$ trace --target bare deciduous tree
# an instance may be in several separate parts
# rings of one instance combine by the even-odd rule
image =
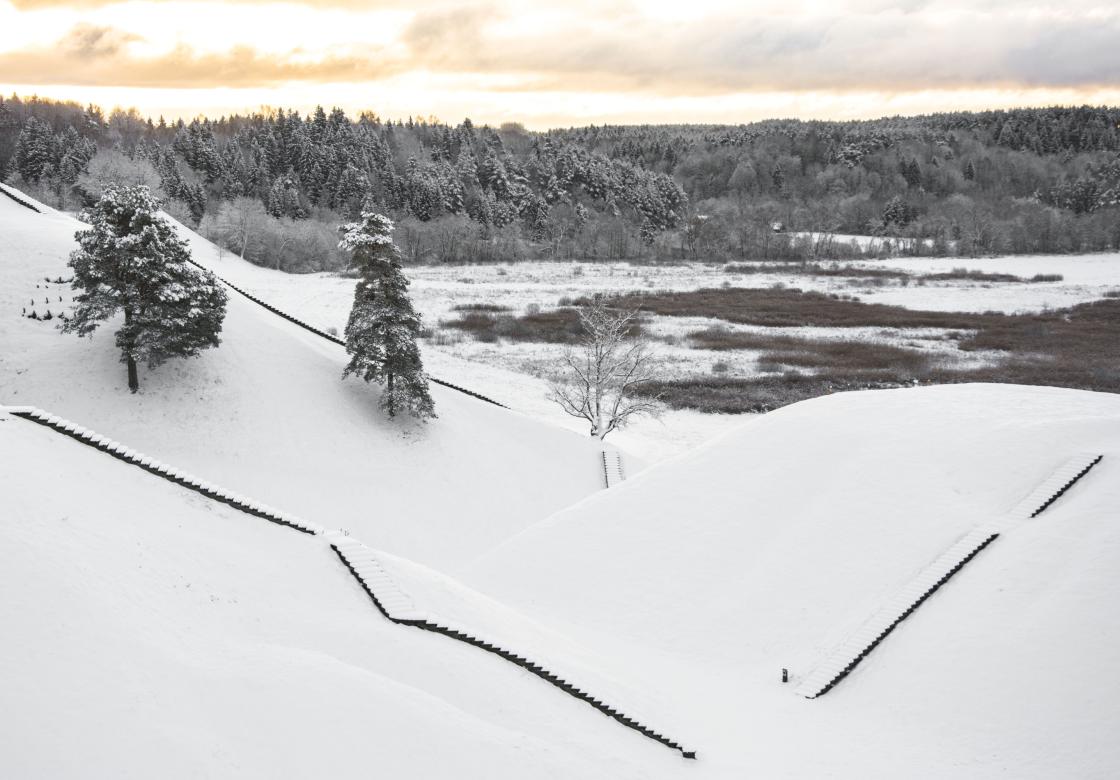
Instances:
[[[591,425],[590,434],[602,440],[611,432],[626,425],[636,414],[655,414],[659,407],[656,397],[638,397],[633,394],[639,385],[652,380],[655,364],[648,342],[638,332],[638,311],[619,312],[608,309],[600,298],[580,311],[580,316],[585,334],[579,347],[568,351],[564,359],[564,372],[561,379],[553,383],[551,397],[570,415],[587,420]]]

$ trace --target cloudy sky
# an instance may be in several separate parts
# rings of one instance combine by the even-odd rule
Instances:
[[[1120,103],[1120,3],[1089,0],[831,0],[543,0],[539,2],[402,0],[307,0],[278,3],[261,0],[136,0],[0,0],[0,91],[136,107],[146,114],[173,117],[252,110],[267,105],[306,109],[319,103],[395,117],[435,115],[447,121],[520,122],[534,128],[608,122],[738,122],[777,116],[851,118],[975,108],[1078,103]]]

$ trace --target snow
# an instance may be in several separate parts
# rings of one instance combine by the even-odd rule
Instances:
[[[43,213],[57,213],[55,209],[42,203],[26,193],[8,185],[0,183],[0,189],[8,193],[22,201],[31,205]],[[1,200],[8,200],[6,197]]]
[[[81,341],[18,315],[29,300],[71,293],[42,279],[63,276],[77,223],[57,211],[38,215],[0,198],[0,404],[38,406],[131,451],[339,533],[307,536],[234,510],[0,409],[0,691],[0,776],[320,777],[653,778],[1106,778],[1120,769],[1118,580],[1120,565],[1120,396],[1050,388],[968,385],[836,394],[749,418],[677,415],[622,434],[616,441],[658,463],[650,467],[623,451],[623,481],[604,491],[600,443],[551,424],[540,380],[426,348],[424,358],[434,373],[515,405],[515,413],[433,386],[439,417],[426,428],[381,417],[374,389],[340,379],[343,350],[232,294],[221,348],[141,374],[141,393],[130,395],[109,334]],[[1037,518],[1021,518],[897,628],[840,686],[811,702],[794,692],[806,675],[969,531],[1004,519],[1070,458],[1087,453],[1104,459]],[[699,754],[689,762],[521,669],[476,647],[386,620],[329,547],[332,540],[354,551],[391,605],[523,655]],[[196,259],[315,325],[330,326],[336,304],[313,296],[354,282],[324,276],[291,280],[219,252],[188,233]],[[714,438],[687,453],[681,443]]]
[[[956,268],[1010,274],[1029,279],[1036,275],[1061,275],[1063,280],[1054,282],[1004,283],[952,283],[933,285],[901,287],[886,286],[861,292],[860,297],[866,301],[934,311],[1003,312],[1007,313],[1030,312],[1067,307],[1099,299],[1105,291],[1120,289],[1120,252],[1077,255],[1032,255],[973,258],[890,258],[860,263],[872,267],[898,268],[914,274],[949,272]]]
[[[532,416],[584,434],[584,424],[565,416],[549,398],[546,377],[553,373],[566,348],[557,344],[479,342],[456,330],[439,328],[440,323],[457,316],[456,305],[484,303],[508,306],[514,316],[599,292],[686,291],[700,288],[782,286],[854,296],[865,302],[894,304],[913,309],[976,312],[990,311],[1017,312],[1069,306],[1099,299],[1106,291],[1120,289],[1120,253],[1086,255],[1012,256],[996,258],[897,258],[821,264],[897,268],[916,274],[948,272],[961,267],[1028,277],[1038,274],[1061,274],[1063,282],[1000,283],[959,280],[901,283],[895,280],[816,276],[772,270],[759,274],[726,273],[723,265],[697,262],[669,264],[531,262],[406,268],[414,303],[429,328],[437,329],[436,337],[424,342],[425,365],[437,376],[470,378],[470,386]],[[981,368],[999,359],[999,354],[958,349],[959,331],[911,328],[761,328],[731,324],[709,318],[647,315],[644,325],[653,336],[663,375],[672,378],[712,376],[717,365],[725,377],[753,377],[761,374],[756,350],[709,351],[691,348],[686,334],[716,325],[735,331],[760,332],[811,339],[857,339],[928,351],[933,358],[962,369]],[[343,329],[353,296],[353,280],[326,273],[295,276],[251,265],[184,229],[198,256],[215,271],[262,298],[321,328]],[[659,419],[638,419],[628,430],[612,435],[612,443],[641,462],[654,462],[686,452],[738,420],[667,408]]]
[[[904,248],[910,251],[916,243],[916,239],[903,237],[879,236],[825,232],[801,231],[789,231],[788,234],[796,239],[808,239],[811,244],[818,244],[822,243],[833,246],[853,246],[864,252],[869,251],[891,253]],[[927,247],[932,246],[933,242],[929,239],[923,239],[921,243]]]
[[[657,684],[674,706],[649,713],[666,727],[703,735],[702,756],[732,776],[801,777],[993,777],[1110,776],[1120,764],[1120,709],[1111,700],[1120,690],[1120,675],[1112,659],[1120,646],[1120,625],[1115,616],[1120,539],[1113,508],[1120,497],[1120,396],[991,384],[838,394],[805,402],[754,419],[688,455],[657,465],[538,524],[476,561],[465,575],[469,584],[599,650],[605,674]],[[1006,532],[883,642],[838,688],[811,702],[793,694],[797,682],[927,565],[978,524],[1003,516],[1075,453],[1103,453],[1103,461],[1042,515]],[[782,667],[791,669],[792,685],[779,683]]]
[[[557,428],[437,386],[431,387],[439,417],[426,426],[386,419],[378,407],[378,391],[357,380],[341,381],[345,350],[287,322],[231,292],[221,347],[204,351],[197,359],[171,361],[152,373],[141,368],[141,393],[131,397],[112,337],[116,324],[110,321],[91,340],[62,335],[50,323],[19,317],[22,308],[50,296],[55,315],[72,298],[69,286],[45,283],[44,278],[71,277],[65,263],[81,223],[57,211],[37,215],[4,197],[0,209],[0,403],[34,405],[94,429],[203,479],[231,486],[326,527],[346,527],[380,547],[419,561],[453,568],[528,525],[601,488],[601,449],[588,436]],[[196,236],[191,248],[195,259],[213,266],[216,249]]]
[[[0,413],[0,487],[5,519],[0,525],[0,617],[5,637],[0,653],[0,773],[6,777],[369,777],[370,768],[392,777],[644,777],[673,759],[672,754],[502,660],[445,638],[385,621],[323,542],[236,511],[133,468],[40,426]]]

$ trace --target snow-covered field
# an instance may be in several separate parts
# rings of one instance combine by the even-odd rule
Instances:
[[[1120,253],[1079,256],[1029,256],[973,259],[898,258],[860,262],[857,266],[898,268],[914,275],[949,272],[958,267],[1030,277],[1039,274],[1060,274],[1063,282],[1000,283],[960,280],[911,283],[772,272],[757,274],[727,273],[723,266],[698,263],[658,266],[617,263],[529,263],[407,268],[415,303],[436,336],[425,343],[425,360],[433,373],[466,376],[482,390],[514,407],[582,432],[582,423],[566,419],[548,399],[547,377],[555,372],[566,348],[553,344],[478,341],[460,331],[438,325],[457,316],[454,306],[497,303],[517,315],[599,292],[686,291],[707,287],[790,287],[855,296],[862,300],[926,310],[1028,312],[1097,300],[1108,290],[1120,289]],[[951,332],[925,328],[756,328],[699,317],[649,316],[644,326],[655,339],[661,374],[668,379],[710,376],[751,377],[759,375],[758,352],[749,350],[709,351],[692,348],[685,337],[690,332],[717,325],[733,331],[761,332],[814,339],[853,339],[921,350],[958,368],[974,368],[996,360],[995,354],[960,351]],[[194,236],[196,250],[217,272],[281,307],[323,328],[343,329],[353,293],[353,281],[330,273],[294,276],[252,266]],[[727,419],[685,411],[666,410],[658,420],[639,420],[615,437],[615,444],[650,462],[687,451],[728,425]]]
[[[511,402],[511,412],[435,387],[439,418],[425,429],[380,417],[375,389],[341,380],[342,350],[232,295],[220,349],[141,375],[141,393],[128,395],[109,331],[81,341],[19,314],[34,299],[70,295],[44,279],[64,275],[76,222],[54,212],[37,215],[0,197],[0,404],[41,406],[209,480],[364,542],[416,613],[523,654],[698,753],[690,762],[492,653],[384,619],[320,536],[305,536],[226,507],[0,410],[0,777],[287,777],[686,778],[1111,778],[1120,771],[1117,599],[1120,595],[1120,395],[1049,388],[971,385],[835,394],[748,419],[677,413],[629,432],[619,442],[655,465],[627,455],[625,483],[603,490],[599,447],[561,426],[539,379],[427,346],[425,361],[435,375]],[[975,526],[1000,519],[1074,454],[1104,455],[1100,463],[1040,516],[1013,525],[895,631],[834,692],[813,701],[795,695],[796,682],[931,561]],[[196,260],[316,324],[340,326],[353,282],[329,277],[286,277],[242,263],[191,236]]]

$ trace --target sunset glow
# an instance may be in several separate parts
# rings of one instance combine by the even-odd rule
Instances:
[[[145,114],[175,117],[252,110],[268,104],[306,108],[322,103],[394,117],[433,115],[452,122],[468,115],[485,122],[520,121],[533,128],[594,122],[738,122],[774,116],[858,118],[890,114],[1035,105],[1120,102],[1120,8],[1083,0],[1061,4],[935,0],[894,5],[874,0],[836,2],[625,2],[420,2],[333,0],[294,2],[108,2],[101,0],[0,0],[0,90],[104,105],[136,106]]]

